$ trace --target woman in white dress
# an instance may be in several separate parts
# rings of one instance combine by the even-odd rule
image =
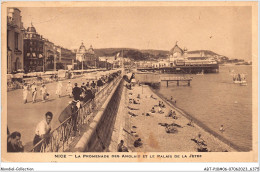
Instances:
[[[72,97],[72,91],[73,87],[70,81],[69,82],[67,85],[66,91],[70,98]]]
[[[25,83],[23,87],[23,99],[25,105],[27,103],[27,99],[29,90],[28,85]]]
[[[56,93],[59,97],[60,98],[61,97],[62,89],[62,82],[60,81],[58,81]]]

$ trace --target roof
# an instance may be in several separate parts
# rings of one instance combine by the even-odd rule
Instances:
[[[182,54],[185,52],[177,45],[177,41],[175,45],[170,51],[170,54],[175,54],[173,53],[178,52]]]
[[[80,47],[81,48],[79,48],[77,53],[83,54],[87,52],[86,47],[85,48],[83,41],[81,45]]]
[[[94,50],[91,44],[89,50],[88,48],[88,53],[93,54],[94,54]]]
[[[31,22],[31,26],[27,28],[27,32],[32,32],[36,33],[36,30],[32,23]]]

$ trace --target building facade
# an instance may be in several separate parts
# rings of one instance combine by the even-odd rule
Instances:
[[[84,66],[87,66],[88,68],[95,67],[95,68],[97,67],[99,62],[99,58],[97,57],[93,48],[91,44],[90,47],[87,51],[86,46],[85,48],[83,41],[81,45],[77,51],[76,55],[76,59],[77,61],[82,62],[83,60]]]
[[[37,33],[35,28],[31,23],[31,26],[26,29],[24,36],[24,68],[25,72],[37,72],[44,71],[44,56],[43,52],[44,46],[44,40],[41,35]]]
[[[44,55],[44,71],[56,70],[56,63],[58,55],[57,49],[55,45],[47,39],[44,39],[44,47],[43,51]]]
[[[172,67],[176,65],[177,64],[184,64],[185,61],[187,57],[187,50],[186,48],[182,49],[177,45],[177,41],[175,45],[170,51],[169,54],[169,66]]]
[[[17,8],[8,8],[7,25],[7,73],[9,74],[15,72],[23,72],[24,61],[23,56],[23,37],[24,29],[22,21],[22,18],[20,14],[21,13],[19,9]]]
[[[73,51],[60,46],[56,46],[58,47],[56,49],[58,54],[57,56],[56,65],[56,69],[67,69],[65,70],[72,68],[73,65],[76,58],[76,54]]]

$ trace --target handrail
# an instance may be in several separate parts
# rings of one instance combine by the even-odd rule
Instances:
[[[110,93],[113,88],[114,85],[121,79],[121,75],[119,75],[115,78],[109,83],[101,88],[101,90],[97,92],[97,93],[94,100],[89,100],[85,103],[83,104],[81,108],[80,108],[64,121],[57,127],[52,131],[50,132],[49,137],[44,138],[39,141],[31,150],[31,152],[35,151],[36,150],[41,152],[45,152],[48,146],[51,149],[50,152],[57,151],[62,147],[64,152],[64,145],[66,141],[68,145],[69,139],[73,138],[71,136],[72,131],[73,133],[78,132],[77,130],[81,125],[85,123],[85,118],[95,110],[99,108],[99,107],[104,101],[103,99],[107,97],[103,94]],[[73,119],[73,116],[76,116],[76,119]],[[60,142],[62,142],[62,146],[60,146]]]

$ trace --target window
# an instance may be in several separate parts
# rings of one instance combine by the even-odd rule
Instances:
[[[15,50],[18,50],[18,43],[19,33],[15,32]]]

